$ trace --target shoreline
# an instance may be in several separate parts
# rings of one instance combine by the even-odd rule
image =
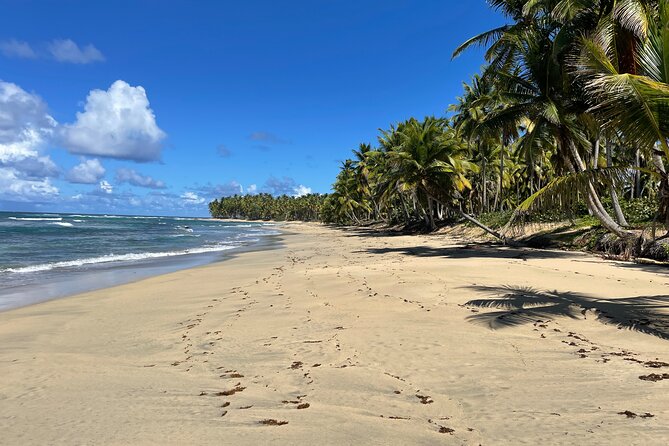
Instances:
[[[669,434],[669,380],[648,381],[638,377],[669,372],[669,312],[667,308],[669,277],[664,270],[645,266],[613,263],[584,254],[464,244],[453,237],[366,234],[316,225],[288,223],[283,228],[276,250],[235,253],[229,260],[0,313],[0,427],[8,444],[89,443],[118,444],[219,444],[222,440],[237,444],[438,444],[662,444]]]
[[[60,271],[48,278],[40,277],[38,282],[15,286],[0,290],[0,313],[11,310],[89,292],[98,291],[143,280],[149,278],[226,261],[240,253],[275,249],[276,245],[281,243],[280,239],[281,234],[261,235],[259,241],[225,250],[206,253],[185,254],[171,257],[167,256],[130,262],[123,262],[93,265],[85,269]],[[282,232],[281,227],[277,225],[276,230]]]

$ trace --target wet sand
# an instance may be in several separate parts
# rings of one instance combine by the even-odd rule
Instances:
[[[669,269],[603,261],[587,254],[526,250],[472,244],[447,236],[389,236],[291,223],[275,250],[244,253],[225,262],[172,273],[128,284],[0,313],[0,444],[461,444],[616,444],[665,445],[669,437]]]

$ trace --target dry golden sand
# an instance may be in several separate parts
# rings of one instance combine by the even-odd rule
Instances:
[[[37,305],[0,314],[0,443],[11,445],[50,444],[319,444],[426,444],[538,444],[665,445],[669,440],[669,380],[640,380],[640,376],[669,374],[669,306],[669,273],[665,270],[606,262],[588,255],[470,245],[467,249],[451,236],[372,236],[309,225],[287,225],[282,246],[270,252],[247,252],[229,261]],[[605,311],[615,321],[638,326],[639,330],[620,329],[595,309]],[[499,298],[526,309],[484,307]]]

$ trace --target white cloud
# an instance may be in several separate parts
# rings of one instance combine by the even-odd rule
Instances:
[[[50,42],[41,44],[37,46],[37,51],[27,42],[14,39],[0,41],[0,52],[6,57],[30,59],[45,58],[50,58],[59,62],[73,63],[78,64],[85,64],[104,61],[105,57],[96,47],[90,44],[80,47],[77,43],[70,39],[55,39]]]
[[[29,179],[40,179],[50,177],[57,177],[61,171],[56,165],[48,156],[29,156],[13,162],[10,164],[18,173],[19,171],[21,177]]]
[[[140,174],[134,170],[130,169],[122,168],[117,170],[116,175],[116,180],[119,184],[126,183],[136,186],[154,189],[165,189],[166,185],[163,181],[157,180],[151,177]]]
[[[243,186],[238,182],[234,180],[226,183],[216,185],[209,183],[203,186],[195,187],[193,188],[198,195],[205,198],[205,200],[211,200],[226,196],[230,196],[243,193]]]
[[[257,186],[256,184],[252,184],[247,187],[247,194],[251,194],[252,195],[256,193],[257,191]]]
[[[89,93],[83,112],[79,112],[75,123],[65,125],[61,133],[62,143],[71,153],[130,160],[141,162],[155,161],[160,159],[163,141],[166,135],[157,125],[145,91],[141,86],[133,87],[119,79],[107,91],[94,90]]]
[[[204,203],[205,199],[193,192],[185,192],[181,195],[180,199],[181,198],[184,204],[193,205],[199,205]]]
[[[102,192],[106,194],[111,194],[113,191],[113,186],[108,182],[109,181],[103,180],[99,182],[99,187]]]
[[[40,143],[46,135],[51,134],[57,123],[47,112],[47,104],[38,96],[27,92],[16,84],[0,80],[0,144],[11,143],[28,140],[32,143]]]
[[[98,183],[104,176],[106,171],[98,159],[90,159],[83,161],[78,165],[73,168],[67,173],[66,178],[70,183],[91,184]]]
[[[0,52],[7,57],[25,58],[32,59],[36,58],[37,55],[30,45],[27,42],[14,39],[4,41],[0,42]]]
[[[34,201],[50,201],[58,197],[59,192],[58,188],[51,184],[48,178],[39,180],[25,179],[19,177],[13,169],[0,167],[0,199],[7,201],[29,202]]]
[[[40,154],[40,149],[43,143],[43,139],[40,135],[38,130],[34,129],[25,129],[22,134],[18,135],[18,139],[12,142],[0,143],[0,167],[10,168],[15,172],[18,177],[32,179],[58,176],[59,170],[53,161],[47,156]]]
[[[88,63],[104,61],[105,59],[101,52],[91,44],[85,46],[81,48],[73,41],[70,39],[55,39],[47,45],[47,49],[54,59],[60,62],[65,62],[79,64],[88,64]]]
[[[298,197],[310,194],[312,193],[312,189],[303,185],[298,185],[298,186],[294,188],[294,192],[293,196]]]
[[[273,195],[288,195],[297,197],[311,193],[311,188],[302,185],[298,185],[294,179],[289,177],[284,177],[281,179],[274,177],[270,177],[265,183],[263,187],[263,191],[267,191]]]
[[[48,113],[46,105],[38,96],[29,93],[15,84],[0,80],[0,199],[18,201],[51,199],[58,194],[58,189],[50,183],[48,178],[58,176],[58,168],[50,158],[42,153],[42,149],[53,133],[57,123]]]

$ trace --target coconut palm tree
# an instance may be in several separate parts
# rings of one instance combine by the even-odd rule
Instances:
[[[496,159],[500,161],[500,174],[503,174],[503,157],[500,157],[501,151],[501,143],[497,134],[482,125],[490,111],[490,106],[495,104],[495,94],[494,87],[489,78],[483,78],[477,74],[472,79],[470,84],[463,83],[464,92],[463,96],[457,98],[457,104],[449,106],[449,111],[453,112],[452,123],[458,134],[468,142],[472,160],[480,169],[480,182],[473,184],[473,188],[480,192],[481,204],[480,208],[484,213],[490,210],[488,197],[490,166]],[[501,188],[497,193],[496,198],[502,195]],[[504,182],[497,180],[501,187]]]
[[[435,219],[441,207],[457,213],[498,238],[503,237],[463,211],[463,192],[471,187],[467,174],[477,171],[477,167],[467,160],[467,148],[445,119],[428,117],[421,122],[413,118],[397,126],[396,146],[390,148],[387,152],[389,170],[387,174],[387,183],[396,185],[397,190],[407,193],[413,198],[430,229],[436,229]]]
[[[666,140],[669,135],[669,0],[660,0],[655,2],[639,2],[642,27],[634,38],[635,42],[633,55],[634,64],[631,69],[628,58],[621,57],[616,34],[610,23],[604,22],[591,35],[581,39],[581,50],[572,62],[574,76],[581,81],[588,98],[590,109],[610,132],[616,133],[627,146],[639,148],[649,153],[660,180],[659,195],[659,218],[669,231],[669,177],[665,166],[669,159],[669,145]],[[657,3],[655,9],[651,3]]]
[[[588,170],[583,158],[593,152],[595,139],[583,118],[586,107],[579,99],[569,80],[569,74],[565,69],[565,60],[578,44],[575,26],[566,26],[552,18],[553,11],[560,2],[547,0],[526,2],[504,1],[490,2],[496,6],[512,13],[516,24],[503,31],[491,46],[495,51],[488,51],[490,67],[483,75],[492,77],[501,100],[481,125],[496,130],[506,138],[516,129],[520,129],[524,121],[530,121],[532,126],[527,126],[523,138],[531,141],[523,145],[527,148],[535,147],[536,142],[553,140],[561,164],[556,167],[572,174],[581,174]],[[631,233],[618,224],[608,213],[599,197],[595,181],[588,175],[582,176],[585,181],[578,182],[589,209],[608,230],[622,237],[629,237]]]

